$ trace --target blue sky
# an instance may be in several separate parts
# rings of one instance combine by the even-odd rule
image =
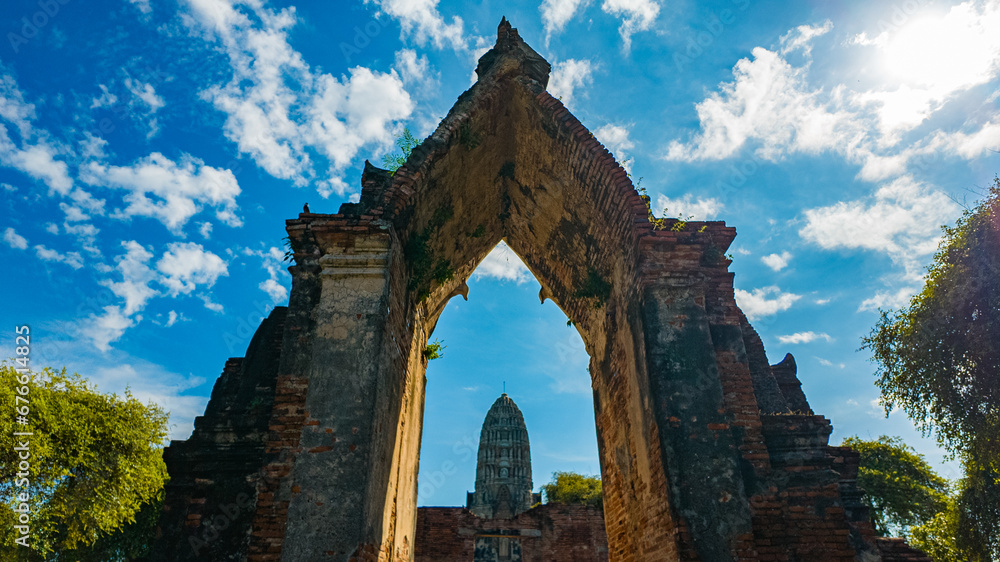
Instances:
[[[549,87],[619,159],[668,215],[723,220],[739,230],[732,249],[738,301],[760,333],[773,363],[792,352],[812,408],[833,420],[835,444],[847,436],[902,435],[948,476],[958,475],[931,440],[921,438],[902,414],[883,415],[866,353],[856,351],[883,308],[900,306],[919,287],[944,223],[952,223],[999,171],[1000,1],[907,1],[889,2],[570,0],[530,2],[383,0],[302,3],[255,0],[107,1],[51,0],[47,2],[5,2],[0,8],[0,258],[9,266],[2,278],[4,326],[30,324],[34,365],[63,365],[88,377],[104,391],[130,390],[171,410],[172,437],[186,438],[228,356],[241,356],[262,314],[286,301],[291,280],[282,261],[283,224],[309,202],[313,212],[332,212],[357,194],[363,159],[379,161],[405,126],[424,138],[471,83],[476,59],[494,43],[496,25],[504,14],[553,66]],[[473,484],[478,427],[504,382],[526,416],[538,486],[557,470],[599,472],[586,356],[579,338],[553,303],[537,304],[538,285],[513,253],[500,246],[475,272],[469,301],[452,301],[435,332],[448,348],[429,368],[421,470],[421,505],[459,505]]]

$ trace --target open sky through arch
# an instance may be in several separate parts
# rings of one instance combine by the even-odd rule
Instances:
[[[284,219],[294,217],[308,201],[313,212],[333,212],[357,195],[364,158],[378,162],[405,126],[424,138],[473,80],[476,59],[495,42],[496,25],[504,15],[553,67],[549,88],[604,143],[667,215],[726,220],[739,234],[732,248],[737,300],[760,333],[773,363],[792,351],[811,406],[834,422],[833,443],[846,436],[900,435],[951,476],[958,475],[931,439],[921,438],[902,414],[883,415],[866,354],[856,350],[883,308],[900,306],[918,287],[941,232],[1000,170],[1000,4],[997,0],[864,2],[770,1],[545,0],[533,2],[386,0],[296,3],[258,0],[44,0],[0,4],[0,258],[4,262],[2,324],[9,327],[5,357],[14,354],[13,326],[30,324],[34,365],[68,366],[110,392],[126,388],[171,410],[172,437],[186,438],[228,356],[241,356],[262,314],[287,301],[290,279],[283,262]],[[450,347],[429,371],[428,417],[437,415],[435,378],[487,370],[458,340],[464,311],[532,301],[537,308],[508,306],[509,325],[530,328],[538,314],[555,306],[537,304],[534,280],[522,280],[517,259],[490,261],[477,271],[469,301],[450,305],[437,335]],[[593,440],[593,426],[571,424],[549,441],[532,427],[558,419],[559,407],[534,409],[534,401],[548,393],[559,404],[589,404],[584,357],[566,375],[541,373],[534,388],[508,388],[525,413],[535,452]],[[474,435],[501,383],[486,375],[440,396],[476,409]],[[422,467],[439,468],[454,454],[426,438]],[[444,504],[460,504],[473,481],[456,480],[441,492]],[[497,333],[483,333],[476,345],[503,350],[512,345]],[[558,346],[569,329],[554,315],[548,340]],[[567,452],[566,468],[596,472],[597,460],[573,460]],[[536,461],[536,486],[550,476]]]

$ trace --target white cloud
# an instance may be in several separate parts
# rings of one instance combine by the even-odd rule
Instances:
[[[616,159],[627,172],[631,172],[631,166],[633,159],[629,156],[628,151],[632,150],[635,145],[629,138],[629,129],[625,126],[617,125],[609,123],[597,129],[593,132],[595,137],[607,147],[614,155]]]
[[[125,86],[136,99],[146,105],[151,113],[154,113],[165,105],[164,99],[155,93],[155,89],[152,84],[143,82],[127,77],[124,83]]]
[[[792,256],[789,252],[785,251],[780,254],[781,255],[775,253],[762,257],[761,261],[770,268],[776,272],[788,266],[788,263]]]
[[[104,306],[102,315],[92,314],[79,326],[83,336],[90,340],[96,348],[103,352],[110,350],[110,344],[120,339],[126,330],[135,325],[136,321],[124,314],[119,306]]]
[[[267,293],[276,304],[281,303],[287,300],[288,294],[287,289],[279,283],[274,278],[269,278],[258,285],[259,289]]]
[[[717,160],[733,156],[749,141],[758,141],[757,156],[774,161],[787,152],[817,153],[823,150],[846,145],[857,135],[856,126],[848,112],[829,107],[829,102],[822,100],[819,91],[810,89],[806,79],[806,67],[793,67],[777,53],[760,47],[752,49],[753,60],[742,58],[733,69],[734,81],[720,85],[720,92],[714,92],[695,106],[702,129],[689,144],[671,141],[666,157],[671,160]]]
[[[457,51],[467,50],[467,44],[463,30],[463,20],[457,16],[453,16],[451,23],[447,23],[437,9],[438,0],[364,0],[377,4],[382,12],[399,21],[403,37],[412,37],[416,43],[422,46],[430,42],[438,49],[450,47]]]
[[[801,25],[790,31],[780,39],[782,54],[788,54],[797,50],[802,50],[804,55],[808,57],[811,53],[811,41],[815,38],[824,35],[833,29],[833,23],[827,19],[822,26]]]
[[[567,60],[555,63],[552,68],[548,85],[548,90],[551,95],[561,100],[564,105],[568,107],[571,103],[576,90],[590,83],[594,67],[592,63],[588,60],[567,59]]]
[[[27,239],[17,234],[13,228],[9,227],[4,230],[4,240],[11,248],[23,250],[28,248],[28,244]]]
[[[116,95],[110,92],[109,88],[104,84],[98,84],[101,91],[101,95],[92,99],[90,109],[109,107],[113,106],[119,101]]]
[[[391,145],[394,139],[391,128],[391,123],[409,116],[414,106],[395,71],[388,74],[375,73],[366,68],[356,67],[351,70],[350,80],[343,82],[328,75],[319,78],[317,92],[308,111],[310,118],[308,132],[313,143],[333,164],[334,170],[348,167],[360,148],[367,143],[374,142],[385,145]]]
[[[874,39],[863,33],[848,43],[848,48],[872,49],[864,58],[883,63],[873,71],[884,78],[882,85],[866,90],[855,91],[855,80],[845,78],[844,83],[828,90],[809,85],[810,49],[813,40],[833,28],[828,21],[822,27],[800,26],[782,37],[780,50],[774,51],[761,47],[752,49],[753,59],[741,59],[733,68],[733,82],[724,83],[695,107],[701,124],[699,132],[687,142],[672,141],[665,156],[671,160],[716,160],[730,157],[749,143],[756,143],[756,155],[773,161],[792,153],[816,154],[825,150],[842,155],[847,161],[861,166],[859,178],[872,182],[905,174],[908,161],[916,156],[947,155],[970,159],[1000,146],[1000,125],[976,116],[963,126],[974,133],[939,132],[931,139],[916,140],[911,146],[901,145],[902,135],[929,119],[957,94],[996,78],[1000,71],[1000,36],[993,32],[1000,23],[1000,2],[985,3],[969,2],[954,7],[946,14],[919,16],[899,29],[886,31]],[[791,65],[783,56],[800,49],[806,61],[800,66]]]
[[[117,296],[125,301],[125,308],[119,312],[126,316],[131,316],[144,309],[148,301],[159,293],[149,285],[157,278],[156,272],[147,265],[154,255],[136,241],[123,241],[122,246],[127,252],[116,259],[116,269],[122,277],[121,281],[104,280],[101,284],[107,287]]]
[[[258,284],[258,288],[268,294],[274,304],[283,304],[288,299],[288,290],[286,286],[289,276],[284,266],[285,258],[284,252],[276,247],[271,247],[265,251],[259,251],[248,248],[244,248],[244,254],[261,258],[261,266],[268,271],[269,278]]]
[[[521,260],[509,247],[506,243],[501,241],[486,257],[477,267],[473,274],[473,278],[491,278],[508,281],[513,281],[519,285],[532,280],[532,275],[525,264]]]
[[[271,176],[305,185],[319,177],[339,176],[352,162],[362,146],[390,147],[393,140],[393,123],[408,118],[413,109],[413,103],[396,71],[382,73],[359,67],[350,68],[349,77],[315,73],[288,42],[288,31],[297,23],[294,7],[274,12],[258,2],[241,2],[235,6],[224,0],[188,0],[193,16],[186,19],[193,29],[202,29],[221,42],[230,60],[234,75],[227,84],[209,86],[200,95],[226,115],[224,134]],[[429,33],[433,26],[432,19],[422,19],[421,14],[436,13],[435,2],[393,2],[381,3],[382,9],[391,15],[405,19],[414,33]],[[329,160],[328,170],[312,160],[317,152]]]
[[[132,4],[136,6],[142,14],[146,15],[151,14],[152,10],[150,4],[150,0],[129,0]]]
[[[859,306],[858,311],[864,311],[896,309],[908,304],[911,297],[920,291],[920,287],[915,285],[905,286],[894,291],[878,291],[874,296],[864,300]]]
[[[81,179],[89,184],[124,189],[130,192],[124,197],[128,205],[119,213],[118,217],[145,216],[159,220],[173,232],[177,234],[190,218],[201,210],[201,205],[206,204],[215,208],[217,218],[230,226],[239,226],[243,223],[236,214],[236,198],[240,193],[240,188],[234,175],[230,170],[211,167],[199,159],[184,154],[178,164],[157,151],[129,166],[117,166],[91,162],[81,170]]]
[[[63,263],[75,269],[81,269],[83,266],[82,256],[77,252],[62,252],[47,248],[42,245],[36,245],[34,248],[39,258],[45,261]]]
[[[417,55],[416,51],[412,49],[402,49],[396,52],[394,68],[398,71],[401,78],[404,84],[426,83],[431,77],[430,65],[426,55]]]
[[[826,249],[863,249],[886,252],[896,263],[904,266],[908,275],[914,279],[919,278],[923,259],[935,251],[940,235],[940,225],[950,222],[960,209],[944,193],[933,190],[909,177],[903,177],[881,186],[874,195],[863,199],[839,202],[835,204],[805,211],[806,224],[799,232],[801,237]]]
[[[168,319],[164,327],[170,327],[174,325],[181,318],[175,310],[170,310],[168,314]]]
[[[225,261],[214,253],[206,250],[199,244],[189,242],[187,243],[172,243],[168,245],[168,249],[156,264],[156,268],[163,276],[159,281],[168,289],[171,296],[176,296],[180,294],[189,294],[196,289],[198,285],[212,286],[220,276],[228,276],[228,269]]]
[[[126,89],[132,94],[132,99],[129,103],[129,107],[137,111],[141,111],[143,115],[143,119],[149,128],[146,138],[151,138],[157,134],[159,130],[157,119],[153,115],[161,108],[165,105],[164,99],[155,93],[155,89],[153,85],[149,83],[145,83],[127,76],[124,82]]]
[[[844,369],[847,365],[844,363],[835,364],[827,359],[816,357],[816,358],[820,364],[826,366],[830,367],[835,366]],[[848,400],[847,403],[856,406],[859,404],[853,400]]]
[[[68,194],[74,184],[69,175],[68,167],[65,162],[57,160],[58,150],[43,140],[39,140],[33,144],[24,140],[22,134],[21,147],[16,146],[14,142],[9,138],[6,127],[0,123],[0,163],[18,170],[37,180],[44,182],[52,191],[64,195]]]
[[[6,68],[0,62],[0,117],[16,127],[20,138],[16,143],[10,137],[6,126],[0,122],[0,164],[16,169],[37,180],[43,181],[51,191],[64,195],[70,192],[73,184],[68,172],[67,164],[56,159],[60,152],[59,148],[48,141],[46,136],[35,130],[31,123],[36,116],[34,105],[27,103],[14,78],[6,72]]]
[[[784,293],[776,286],[757,288],[749,292],[739,289],[735,289],[735,297],[738,304],[748,319],[752,321],[766,316],[770,316],[790,308],[802,296],[791,293]]]
[[[681,197],[671,198],[661,194],[656,198],[657,213],[662,213],[662,217],[679,218],[686,220],[690,217],[694,220],[704,221],[713,219],[725,207],[717,198],[695,198],[692,194],[688,193]]]
[[[834,341],[832,337],[825,333],[817,333],[810,331],[805,332],[801,332],[788,335],[778,336],[779,342],[783,344],[793,344],[808,343],[822,338],[828,342]]]
[[[561,32],[569,21],[580,10],[585,7],[589,0],[544,0],[539,8],[546,33],[546,42],[552,34]]]
[[[208,295],[203,294],[199,295],[203,302],[206,309],[219,313],[224,313],[224,307],[220,304],[213,301]]]
[[[4,67],[0,64],[0,117],[10,122],[17,127],[21,137],[28,137],[31,132],[31,122],[36,117],[35,106],[26,102],[22,93],[18,87],[14,77],[6,73]]]
[[[630,50],[631,44],[631,37],[634,33],[649,30],[659,14],[660,6],[655,0],[603,0],[602,11],[622,19],[622,23],[619,29],[623,42],[623,48],[626,52]]]

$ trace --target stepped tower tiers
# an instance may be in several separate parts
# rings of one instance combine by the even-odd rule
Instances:
[[[540,499],[539,494],[533,494],[529,440],[522,413],[514,401],[505,392],[494,403],[487,414],[481,431],[475,487],[475,492],[470,492],[467,497],[467,507],[474,514],[482,518],[508,519],[526,511]]]
[[[830,421],[812,411],[800,387],[792,357],[770,366],[761,339],[737,306],[727,251],[737,232],[722,222],[649,221],[649,205],[608,150],[547,89],[550,65],[503,19],[493,48],[479,59],[476,82],[394,174],[366,163],[359,202],[343,204],[336,214],[303,213],[285,223],[294,258],[289,304],[264,320],[245,357],[229,360],[190,439],[172,443],[163,453],[170,476],[151,559],[164,561],[403,562],[414,560],[419,462],[427,368],[426,344],[450,298],[469,295],[468,277],[501,240],[519,255],[541,285],[540,298],[554,300],[578,331],[589,355],[609,557],[614,562],[677,560],[685,562],[919,560],[875,536],[856,481],[859,455],[849,448],[829,447]],[[495,530],[508,529],[511,519],[482,519],[469,516]]]

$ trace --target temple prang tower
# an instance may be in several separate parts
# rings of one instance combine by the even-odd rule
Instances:
[[[830,421],[812,412],[799,389],[793,360],[769,366],[761,341],[736,304],[726,251],[737,233],[722,222],[650,221],[650,209],[611,154],[546,88],[550,66],[503,19],[495,46],[479,60],[477,81],[394,175],[366,163],[359,202],[344,204],[337,214],[303,213],[285,224],[295,256],[289,305],[263,323],[244,358],[229,361],[190,440],[173,443],[164,453],[171,476],[151,560],[410,561],[413,556],[427,342],[449,298],[468,295],[467,277],[497,243],[507,241],[580,333],[590,359],[609,557],[613,561],[856,561],[922,559],[901,545],[876,539],[856,484],[857,453],[829,445]]]
[[[472,513],[481,518],[511,518],[526,511],[540,500],[539,494],[533,494],[529,438],[522,414],[516,403],[504,392],[492,405],[483,423],[478,451],[475,491],[468,493],[467,506]]]

